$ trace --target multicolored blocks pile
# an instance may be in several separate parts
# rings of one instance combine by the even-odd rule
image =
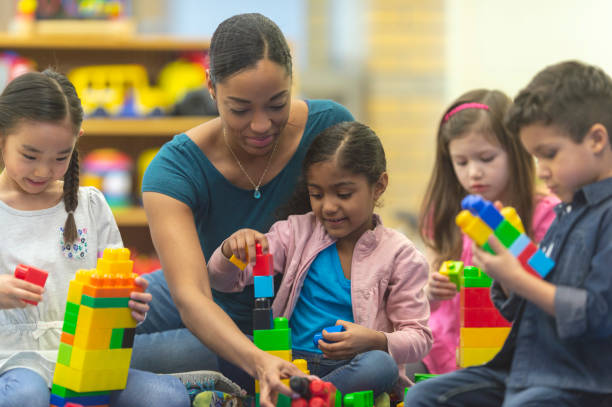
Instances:
[[[525,270],[537,277],[544,278],[554,266],[554,261],[547,257],[531,240],[525,233],[520,219],[513,208],[504,208],[501,212],[490,202],[477,195],[468,195],[462,201],[463,210],[456,216],[456,223],[469,237],[486,250],[494,254],[487,242],[489,237],[494,234],[507,249],[518,259]]]
[[[123,389],[126,385],[137,321],[131,315],[131,311],[128,307],[131,291],[143,291],[133,281],[138,275],[132,272],[133,266],[128,248],[111,249],[107,248],[93,270],[79,270],[69,286],[66,309],[57,362],[54,374],[50,406],[63,407],[69,403],[74,403],[86,406],[108,406],[110,391]]]

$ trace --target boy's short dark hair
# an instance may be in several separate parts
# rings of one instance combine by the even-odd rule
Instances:
[[[570,138],[576,143],[580,143],[590,128],[596,123],[604,125],[609,132],[612,128],[612,79],[602,69],[576,61],[566,61],[547,67],[538,73],[524,89],[520,91],[506,115],[505,121],[508,128],[511,132],[518,134],[521,128],[533,124],[554,125],[567,132]]]

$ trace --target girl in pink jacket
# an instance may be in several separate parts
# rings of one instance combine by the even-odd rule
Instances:
[[[244,262],[255,257],[255,242],[261,243],[263,250],[273,254],[274,272],[285,274],[273,304],[273,315],[288,317],[292,333],[293,357],[306,359],[311,373],[333,383],[343,394],[370,389],[376,394],[402,389],[410,383],[405,374],[403,364],[420,360],[428,353],[432,343],[432,335],[427,325],[429,308],[424,289],[428,276],[427,260],[403,234],[383,226],[373,211],[388,182],[385,154],[380,140],[370,128],[357,122],[344,122],[329,128],[315,138],[303,161],[302,186],[308,213],[290,216],[287,220],[275,223],[266,235],[250,229],[239,230],[229,237],[213,254],[208,264],[211,286],[220,291],[238,291],[253,283],[252,264],[241,271],[228,260],[233,254]],[[345,331],[334,333],[323,332],[323,339],[313,344],[313,335],[332,325],[342,325]]]

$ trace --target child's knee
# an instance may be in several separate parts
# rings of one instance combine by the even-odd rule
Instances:
[[[50,392],[44,379],[35,372],[28,369],[14,369],[7,372],[0,377],[0,398],[3,407],[20,407],[24,405],[24,400],[27,400],[27,405],[34,407],[49,407]]]

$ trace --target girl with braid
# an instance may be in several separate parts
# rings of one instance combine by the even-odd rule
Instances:
[[[49,406],[51,383],[59,346],[69,282],[78,269],[95,269],[98,252],[107,247],[122,247],[122,241],[111,211],[99,190],[91,187],[79,187],[79,169],[76,142],[83,133],[81,126],[83,115],[80,101],[72,84],[63,76],[50,70],[39,73],[27,73],[11,81],[0,95],[0,156],[3,167],[0,175],[0,317],[0,406],[26,405],[37,407]],[[126,390],[111,392],[110,402],[111,406],[189,406],[187,391],[177,378],[130,369]],[[13,272],[19,263],[46,270],[49,274],[45,288],[15,278]],[[129,303],[133,318],[140,322],[144,320],[152,294],[133,292]],[[136,283],[146,288],[147,281],[137,277]],[[29,305],[24,300],[34,301],[37,305]]]

